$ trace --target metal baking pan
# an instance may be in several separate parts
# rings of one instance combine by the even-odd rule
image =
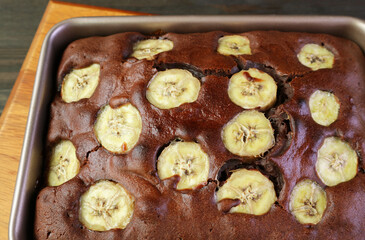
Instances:
[[[134,31],[148,34],[160,30],[167,32],[187,33],[220,30],[234,33],[255,30],[269,30],[292,31],[319,33],[327,33],[353,40],[365,51],[365,21],[351,17],[327,16],[134,16],[130,17],[89,17],[68,19],[55,25],[49,32],[45,38],[40,55],[26,129],[15,189],[9,225],[9,239],[33,239],[35,201],[37,192],[36,188],[38,179],[41,175],[43,163],[42,163],[49,110],[51,100],[56,91],[56,72],[62,53],[68,44],[77,39],[97,35],[102,36],[122,32]]]

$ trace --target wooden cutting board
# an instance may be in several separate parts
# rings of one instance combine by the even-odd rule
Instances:
[[[17,79],[9,97],[0,119],[0,204],[2,213],[0,216],[0,239],[8,239],[8,226],[14,189],[25,129],[36,71],[39,55],[44,38],[47,33],[56,23],[69,18],[85,16],[113,16],[136,15],[145,15],[141,13],[76,4],[54,1],[50,1],[48,4],[34,38],[22,66]]]

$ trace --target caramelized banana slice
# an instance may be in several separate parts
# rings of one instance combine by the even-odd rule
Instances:
[[[169,40],[154,39],[151,39],[147,40],[143,40],[136,43],[133,47],[133,52],[131,56],[136,58],[140,60],[143,59],[151,60],[155,57],[154,56],[162,52],[169,51],[173,48],[173,42]]]
[[[120,184],[105,180],[101,180],[89,188],[81,197],[80,202],[81,206],[80,208],[79,219],[81,223],[91,230],[98,231],[107,231],[113,229],[123,229],[127,226],[131,219],[134,211],[134,197],[127,192]]]
[[[65,76],[62,83],[61,94],[62,99],[67,103],[76,102],[81,99],[90,98],[93,94],[98,85],[99,81],[100,69],[100,64],[93,64],[90,66],[85,68],[79,69],[75,69]]]
[[[317,90],[311,95],[309,100],[309,104],[311,115],[314,121],[319,124],[323,126],[328,126],[337,120],[340,107],[340,103],[337,97],[332,93],[325,91]]]
[[[132,104],[128,103],[123,105],[118,108],[114,109],[107,105],[102,108],[99,113],[94,127],[95,134],[98,140],[102,146],[111,152],[118,153],[126,153],[134,147],[138,141],[142,130],[142,120],[139,112]]]
[[[50,167],[48,177],[48,182],[49,186],[58,186],[66,182],[74,177],[78,174],[80,167],[80,163],[76,155],[76,150],[74,146],[71,141],[65,140],[60,141],[53,149],[50,162]]]
[[[201,85],[199,80],[193,76],[190,72],[186,70],[176,69],[169,69],[169,70],[158,72],[150,81],[146,92],[146,96],[149,102],[155,106],[161,109],[169,109],[177,107],[185,103],[190,103],[196,101],[198,97]]]
[[[305,179],[298,183],[294,188],[291,194],[290,199],[289,207],[291,212],[295,217],[300,224],[317,224],[321,220],[327,205],[327,201],[326,192],[315,182],[309,179]]]
[[[247,111],[242,112],[227,123],[223,128],[222,135],[222,139],[225,146],[228,150],[234,154],[241,156],[258,156],[264,153],[272,147],[273,147],[275,143],[274,132],[271,125],[270,121],[266,118],[264,114],[255,110],[251,110]]]
[[[348,181],[352,179],[356,176],[357,172],[358,162],[358,157],[356,153],[347,142],[343,141],[336,137],[329,137],[325,139],[323,144],[319,150],[317,154],[316,171],[318,175],[322,182],[328,186],[334,186],[340,183]]]
[[[225,199],[240,199],[240,204],[231,208],[229,212],[232,213],[243,213],[257,215],[262,215],[268,212],[277,199],[276,196],[273,183],[266,177],[256,170],[239,169],[233,172],[232,174],[224,184],[217,192],[217,203]]]
[[[169,146],[164,149],[160,155],[157,161],[157,168],[159,177],[163,180],[177,175],[180,176],[180,180],[177,186],[178,190],[188,189],[192,189],[207,182],[209,170],[209,158],[207,154],[201,149],[200,145],[194,142],[172,142]]]
[[[276,99],[277,90],[277,86],[273,78],[269,75],[255,68],[251,68],[248,70],[243,70],[233,75],[230,80],[228,90],[228,94],[230,98],[234,103],[243,108],[247,109],[260,108],[261,110],[265,110],[271,107],[275,103]]]
[[[300,63],[307,67],[312,69],[314,71],[321,69],[330,68],[332,68],[334,63],[334,54],[328,50],[326,48],[316,44],[306,44],[301,50],[299,54],[297,56]]]
[[[227,36],[221,37],[218,41],[218,46],[217,50],[219,54],[226,55],[251,55],[250,41],[247,37],[238,35],[229,35],[231,36]]]

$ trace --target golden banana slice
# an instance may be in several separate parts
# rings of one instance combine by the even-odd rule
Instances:
[[[298,183],[293,189],[290,197],[289,208],[291,212],[297,220],[299,222],[302,224],[317,224],[321,220],[327,205],[327,201],[326,192],[315,182],[309,179],[305,179]]]
[[[143,40],[136,43],[133,47],[133,52],[131,56],[136,58],[139,60],[144,59],[151,60],[155,57],[154,56],[162,52],[168,51],[172,49],[173,47],[173,42],[169,40],[154,39],[151,39],[147,40]]]
[[[312,69],[314,71],[321,69],[330,68],[332,68],[334,63],[334,54],[328,50],[324,47],[316,44],[306,44],[301,50],[297,56],[300,63],[307,67]]]
[[[277,87],[276,83],[273,78],[269,75],[255,68],[249,68],[251,69],[241,71],[233,75],[230,80],[228,90],[228,94],[232,102],[243,108],[247,109],[260,108],[261,110],[265,110],[271,107],[275,103],[276,99],[277,91]]]
[[[311,114],[312,117],[315,122],[323,126],[328,126],[337,120],[340,107],[340,102],[336,96],[332,93],[326,91],[316,90],[310,97],[309,102],[309,106]]]
[[[159,178],[162,180],[178,175],[180,179],[177,185],[177,190],[192,189],[207,182],[209,171],[209,158],[207,154],[203,151],[198,143],[192,142],[172,142],[169,146],[164,149],[160,155],[157,161],[157,167]]]
[[[234,154],[241,156],[258,156],[264,153],[272,147],[273,147],[275,143],[274,132],[271,125],[270,121],[266,118],[264,114],[255,110],[247,110],[249,111],[244,111],[239,114],[227,123],[223,128],[222,135],[222,139],[225,146],[228,150]]]
[[[229,35],[231,36],[227,36],[221,37],[218,41],[218,46],[217,50],[219,54],[226,55],[251,55],[250,41],[247,37],[238,35]]]
[[[48,182],[49,186],[58,186],[66,182],[74,177],[78,174],[80,167],[80,163],[76,155],[76,150],[74,146],[71,141],[67,140],[62,140],[54,147],[52,153],[50,163],[50,167],[48,177]]]
[[[201,85],[200,81],[192,75],[189,71],[185,70],[177,69],[169,69],[169,70],[158,72],[150,81],[146,92],[146,96],[149,102],[155,106],[161,109],[169,109],[177,107],[185,103],[190,103],[196,101],[198,97]]]
[[[132,104],[128,103],[114,109],[108,105],[104,106],[99,113],[94,127],[95,134],[98,140],[102,146],[111,152],[116,153],[126,153],[132,149],[137,143],[142,130],[142,120],[139,111]]]
[[[123,229],[127,226],[131,219],[134,211],[134,197],[127,192],[120,184],[107,180],[100,180],[89,188],[81,197],[80,202],[81,208],[80,206],[79,218],[80,222],[90,230],[99,231],[105,231],[113,229]]]
[[[277,199],[275,192],[273,183],[266,177],[263,174],[256,170],[239,169],[239,170],[234,171],[224,184],[217,192],[217,202],[226,199],[240,199],[240,204],[234,207],[229,210],[230,213],[243,213],[257,215],[262,215],[268,212]]]
[[[99,81],[100,69],[100,64],[93,64],[90,66],[85,68],[79,69],[75,69],[65,76],[62,83],[61,94],[62,99],[67,103],[76,102],[81,99],[90,98],[93,94],[98,85]]]
[[[358,158],[357,154],[351,147],[348,143],[336,137],[329,137],[325,139],[323,144],[319,150],[317,154],[316,171],[318,175],[322,182],[328,186],[334,186],[340,183],[348,181],[352,179],[356,176],[357,172],[358,162]]]

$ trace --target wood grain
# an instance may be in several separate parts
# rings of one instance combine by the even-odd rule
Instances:
[[[40,51],[42,43],[46,34],[52,26],[61,21],[72,17],[89,16],[112,16],[135,15],[140,15],[141,13],[132,12],[77,4],[73,4],[55,1],[50,1],[48,4],[40,24],[22,66],[17,79],[6,104],[0,119],[0,205],[2,208],[2,213],[0,217],[0,239],[7,239],[8,235],[8,225],[14,189],[25,129],[36,70]]]

